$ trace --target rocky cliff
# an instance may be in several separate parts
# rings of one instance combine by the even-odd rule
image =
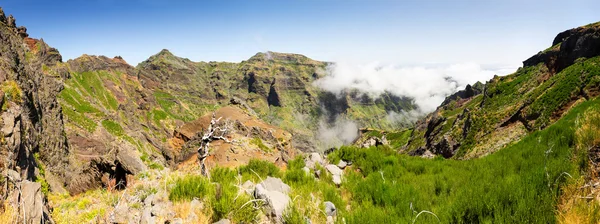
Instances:
[[[0,8],[0,65],[1,101],[2,109],[2,137],[0,143],[0,153],[3,159],[0,163],[0,167],[4,176],[2,180],[3,187],[0,191],[4,206],[12,206],[29,215],[17,221],[27,223],[38,223],[43,219],[48,219],[48,215],[43,202],[43,193],[48,191],[48,185],[59,186],[70,178],[68,158],[69,154],[69,149],[64,132],[62,112],[57,97],[62,89],[62,77],[68,75],[60,70],[54,75],[47,74],[44,69],[61,62],[61,58],[56,49],[51,48],[41,40],[29,38],[25,27],[16,27],[16,20],[11,16],[6,17]]]

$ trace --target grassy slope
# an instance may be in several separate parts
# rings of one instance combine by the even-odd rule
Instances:
[[[595,99],[577,106],[562,119],[545,130],[535,132],[516,143],[492,155],[479,159],[462,161],[438,159],[430,160],[400,155],[386,148],[359,149],[351,147],[343,147],[329,157],[351,160],[361,172],[347,175],[341,191],[348,191],[351,196],[347,202],[351,205],[352,211],[341,213],[349,223],[379,222],[383,223],[398,222],[410,222],[415,216],[409,205],[417,211],[426,210],[436,213],[443,223],[499,222],[504,223],[524,222],[531,223],[548,223],[555,222],[555,203],[560,191],[559,187],[567,178],[563,171],[577,177],[580,168],[573,154],[574,143],[575,121],[587,108],[600,106],[600,100]],[[429,215],[423,215],[418,221],[432,222],[436,219]]]

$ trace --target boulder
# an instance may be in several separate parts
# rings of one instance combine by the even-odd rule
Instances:
[[[135,149],[128,143],[123,142],[122,147],[118,150],[117,155],[117,160],[126,171],[134,175],[147,170],[146,166],[143,162]]]
[[[335,222],[334,218],[331,216],[327,216],[326,220],[326,224],[334,224]]]
[[[345,161],[341,160],[340,161],[337,165],[340,169],[344,169],[347,165],[347,163]]]
[[[310,170],[311,169],[307,167],[303,167],[302,169],[305,173],[306,175],[310,175],[311,174]]]
[[[191,210],[197,210],[195,209],[202,210],[204,207],[204,203],[198,199],[196,198],[195,198],[190,202],[190,206]]]
[[[335,165],[330,164],[325,167],[332,175],[342,175],[343,173],[343,172],[339,167]]]
[[[140,223],[143,224],[155,224],[156,222],[156,217],[152,215],[152,209],[149,207],[148,207],[143,210]]]
[[[22,207],[24,210],[24,214],[26,214],[26,223],[37,224],[42,222],[44,206],[43,198],[41,190],[41,184],[36,182],[26,181],[21,183],[21,188],[23,199],[22,203]]]
[[[342,181],[341,179],[341,175],[332,175],[332,182],[337,185],[339,185],[337,186],[341,185]]]
[[[317,178],[320,178],[321,174],[321,170],[315,170],[314,173]]]
[[[244,190],[247,194],[252,194],[253,190],[254,192],[255,184],[251,181],[249,180],[243,183],[241,187],[243,191]]]
[[[144,202],[143,200],[145,206],[152,206],[156,203],[154,203],[155,199],[155,194],[151,194],[147,196],[144,200]]]
[[[335,206],[336,205],[329,201],[325,201],[327,202],[324,202],[325,208],[325,212],[327,215],[328,216],[335,216],[337,215],[337,211]]]
[[[290,187],[281,180],[282,179],[271,177],[267,177],[264,181],[259,184],[267,190],[272,191],[276,191],[280,192],[284,194],[288,194],[290,191]]]
[[[306,167],[313,169],[315,169],[317,163],[318,164],[323,165],[323,160],[320,154],[318,153],[310,153],[306,159],[305,160]]]
[[[339,186],[342,182],[342,178],[343,172],[339,167],[335,165],[330,164],[325,167],[332,175],[332,177],[333,183]]]
[[[126,223],[128,222],[129,212],[129,207],[127,203],[119,203],[115,208],[111,214],[110,217],[111,222],[114,223]]]
[[[265,205],[268,208],[267,213],[275,217],[277,221],[282,221],[283,217],[284,210],[287,208],[290,201],[291,200],[289,196],[279,191],[271,191],[266,189],[262,184],[258,184],[255,189],[254,196],[256,198],[265,200]]]
[[[4,171],[3,176],[7,177],[8,179],[14,183],[21,182],[21,176],[18,172],[11,169],[8,169]]]

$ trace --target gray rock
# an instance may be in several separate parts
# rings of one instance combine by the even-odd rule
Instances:
[[[195,198],[190,202],[190,203],[191,210],[195,210],[197,209],[201,210],[205,207],[204,206],[203,202]]]
[[[15,182],[13,183],[20,182],[22,180],[20,174],[18,172],[11,169],[8,169],[4,171],[3,175],[9,179],[10,181]]]
[[[40,183],[28,181],[21,182],[21,189],[23,197],[22,200],[22,204],[24,211],[26,215],[26,223],[40,223],[42,222],[44,206]]]
[[[340,175],[340,177],[343,173],[343,172],[338,166],[331,164],[330,164],[325,167],[332,175]]]
[[[253,190],[254,192],[255,185],[252,181],[248,180],[249,181],[243,182],[245,183],[241,185],[243,186],[241,186],[244,191],[248,194],[252,194]]]
[[[275,216],[277,220],[282,221],[284,211],[287,207],[290,201],[291,200],[289,196],[279,191],[274,191],[276,190],[271,191],[266,189],[262,184],[257,184],[254,194],[255,198],[265,200],[265,205],[268,209],[268,214]]]
[[[222,219],[217,222],[213,223],[214,224],[230,224],[231,222],[230,220],[226,219]]]
[[[284,194],[288,194],[290,191],[290,187],[281,180],[282,179],[271,177],[267,177],[264,181],[260,183],[266,190],[272,191],[276,191],[280,192]]]
[[[315,170],[314,173],[317,178],[320,178],[321,174],[321,170]]]
[[[16,125],[20,117],[21,111],[20,107],[15,105],[15,106],[11,105],[7,111],[3,113],[2,114],[2,120],[4,124],[1,130],[4,134],[5,136],[9,136],[14,132],[16,127],[19,127]]]
[[[331,216],[327,216],[326,223],[327,224],[334,224],[335,222],[333,217]]]
[[[318,153],[311,153],[305,160],[305,162],[306,166],[312,169],[314,169],[315,168],[317,164],[323,165],[323,160],[320,154]]]
[[[147,206],[153,206],[154,204],[155,194],[151,194],[147,196],[144,200],[144,205]]]
[[[347,163],[345,161],[341,160],[340,161],[337,165],[340,169],[344,169],[347,165]]]
[[[143,224],[155,224],[156,222],[156,217],[152,215],[152,209],[148,207],[143,210],[140,223]]]
[[[311,174],[310,170],[311,169],[307,167],[303,167],[302,169],[305,173],[306,175],[310,175]]]
[[[335,216],[337,215],[337,211],[335,206],[332,202],[328,201],[326,201],[325,203],[324,201],[325,208],[325,212],[327,215],[328,216]]]
[[[332,175],[332,182],[337,185],[339,185],[337,186],[341,185],[342,182],[341,175]]]
[[[122,147],[118,150],[117,155],[117,159],[124,169],[134,175],[147,170],[146,166],[140,158],[139,154],[129,143],[125,142],[121,142]]]
[[[115,208],[111,214],[110,217],[111,222],[114,223],[127,223],[130,214],[129,213],[129,208],[128,204],[124,202],[125,203],[119,203]]]

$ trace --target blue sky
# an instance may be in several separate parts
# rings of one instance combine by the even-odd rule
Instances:
[[[134,65],[165,48],[180,56],[189,58],[194,61],[229,61],[236,62],[244,60],[261,51],[270,51],[300,53],[319,60],[367,63],[374,61],[405,65],[434,64],[450,64],[472,62],[485,66],[519,66],[524,59],[548,47],[556,34],[564,30],[600,20],[600,8],[590,0],[559,1],[517,0],[409,1],[309,0],[287,1],[231,1],[99,0],[36,1],[32,0],[3,0],[0,5],[7,14],[12,14],[16,17],[18,25],[25,25],[32,37],[41,38],[61,52],[65,61],[86,54],[113,56],[119,55]]]

